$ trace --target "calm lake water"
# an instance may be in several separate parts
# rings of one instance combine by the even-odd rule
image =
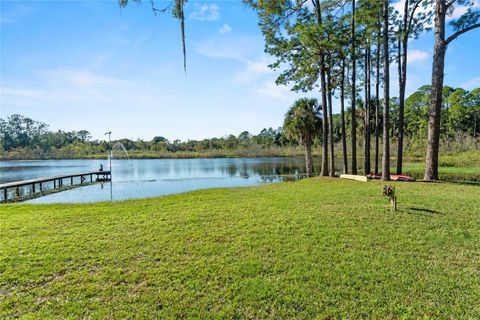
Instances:
[[[302,177],[305,171],[304,160],[300,158],[241,158],[229,159],[166,159],[144,160],[112,160],[112,182],[99,183],[52,194],[27,201],[29,203],[91,202],[151,197],[184,192],[193,190],[222,187],[252,186],[267,183],[289,180],[296,180]],[[0,161],[0,183],[67,174],[93,171],[97,171],[101,163],[108,171],[108,160],[46,160],[44,161]]]

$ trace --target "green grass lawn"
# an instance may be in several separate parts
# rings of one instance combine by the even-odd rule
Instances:
[[[248,188],[206,190],[160,198],[111,203],[68,205],[0,205],[0,318],[21,317],[34,319],[57,318],[92,318],[96,319],[145,318],[172,319],[184,318],[329,319],[345,318],[408,319],[480,319],[480,186],[442,183],[396,183],[400,211],[391,213],[387,199],[382,196],[382,182],[363,183],[341,180],[311,178],[307,180]]]
[[[449,166],[440,166],[438,170],[439,170],[439,179],[445,181],[460,181],[480,182],[480,166],[469,165],[471,166],[463,166],[459,167]],[[407,162],[409,163],[405,163],[403,172],[406,174],[411,175],[419,179],[423,179],[425,170],[425,164],[417,162],[415,163]],[[392,166],[391,171],[392,174],[396,172],[396,167]]]
[[[441,154],[439,161],[439,176],[440,180],[457,181],[469,181],[480,182],[480,150],[471,150],[462,152]],[[414,176],[418,179],[423,179],[425,168],[425,162],[423,158],[419,158],[415,159],[407,157],[403,167],[403,172],[410,175]],[[396,171],[396,161],[393,161],[391,173]]]
[[[474,175],[480,175],[480,166],[474,166],[456,167],[452,167],[440,166],[439,169],[439,174],[443,174]],[[405,170],[408,170],[416,172],[424,173],[425,169],[425,164],[423,163],[406,163],[405,166]]]

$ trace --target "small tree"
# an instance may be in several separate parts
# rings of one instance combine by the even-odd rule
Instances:
[[[322,126],[320,108],[317,99],[309,98],[303,98],[296,101],[286,114],[283,127],[286,136],[291,139],[296,139],[305,147],[305,159],[307,174],[308,178],[312,176],[312,155],[311,151],[314,138],[321,132]]]

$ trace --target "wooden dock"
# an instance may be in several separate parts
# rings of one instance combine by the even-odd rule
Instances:
[[[62,188],[80,186],[87,183],[92,183],[102,181],[111,181],[111,171],[94,171],[92,172],[76,173],[74,174],[62,175],[51,177],[33,179],[6,183],[4,184],[0,184],[0,195],[4,195],[2,199],[0,199],[0,203],[15,201],[25,197],[30,198],[40,195],[48,190],[50,192],[54,190],[61,191]],[[21,189],[29,189],[30,193],[27,195],[21,195]]]

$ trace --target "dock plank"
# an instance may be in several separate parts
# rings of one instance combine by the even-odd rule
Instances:
[[[72,178],[91,175],[110,175],[111,171],[95,171],[91,172],[88,172],[78,173],[48,177],[32,179],[12,182],[4,183],[5,184],[0,184],[0,190],[8,188],[12,188],[24,186],[29,185],[36,183],[50,182],[51,181],[63,179]]]

